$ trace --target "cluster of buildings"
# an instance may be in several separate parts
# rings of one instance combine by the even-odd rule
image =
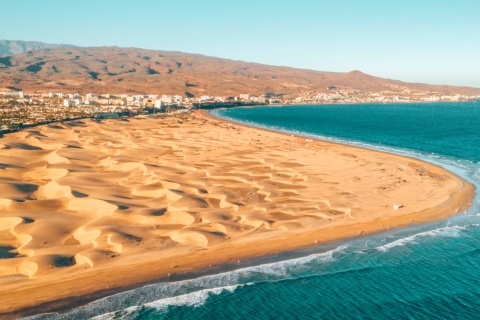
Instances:
[[[417,91],[413,92],[409,90],[395,91],[384,91],[373,93],[365,93],[358,90],[347,89],[339,90],[334,87],[330,87],[328,93],[307,94],[295,98],[293,103],[298,104],[320,103],[333,104],[378,103],[400,103],[423,102],[433,102],[444,101],[448,102],[469,101],[480,99],[480,96],[472,96],[456,94],[454,95],[448,95],[436,93]]]
[[[333,86],[321,93],[310,92],[300,95],[289,95],[268,93],[259,96],[247,93],[236,96],[216,96],[184,97],[180,95],[124,94],[101,94],[89,93],[82,95],[78,93],[25,93],[21,91],[0,91],[0,132],[17,130],[23,127],[45,123],[110,114],[124,115],[129,116],[148,113],[165,112],[178,112],[191,110],[192,108],[233,106],[242,105],[287,104],[325,104],[370,103],[428,102],[441,101],[470,101],[480,99],[480,96],[452,95],[446,95],[427,92],[404,90],[400,92],[388,91],[373,93],[364,93],[359,90],[347,89],[338,89]]]

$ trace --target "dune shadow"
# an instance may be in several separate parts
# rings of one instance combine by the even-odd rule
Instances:
[[[8,145],[8,147],[12,148],[16,148],[21,149],[32,151],[37,150],[43,150],[42,148],[26,144],[22,143],[13,143]]]
[[[38,185],[32,184],[14,184],[15,188],[20,191],[26,193],[30,193],[34,192],[38,190]]]
[[[65,125],[70,127],[85,126],[85,122],[81,121],[73,121],[65,123]]]
[[[30,224],[35,222],[35,220],[27,217],[22,217],[22,220],[23,218],[25,224]]]
[[[13,168],[19,168],[21,167],[12,164],[2,163],[0,163],[0,169]]]
[[[30,135],[32,135],[38,137],[48,137],[40,132],[41,131],[35,130],[31,130],[33,131],[28,131]]]
[[[166,208],[162,208],[164,209],[157,210],[152,213],[153,216],[161,216],[165,214],[167,210]]]
[[[89,196],[88,194],[82,193],[78,191],[72,190],[71,192],[73,196],[77,197],[78,198],[85,198]]]
[[[18,256],[18,254],[16,253],[10,252],[12,251],[16,249],[16,248],[8,246],[0,246],[0,259],[9,259],[14,258]]]
[[[142,241],[143,239],[144,238],[127,233],[120,233],[121,236],[129,241],[136,242],[138,243]]]
[[[61,126],[57,125],[50,125],[47,127],[54,129],[65,129]]]

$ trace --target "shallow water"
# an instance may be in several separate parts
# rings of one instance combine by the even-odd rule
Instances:
[[[353,319],[476,319],[480,310],[480,204],[477,196],[471,209],[447,220],[353,239],[304,251],[275,257],[276,261],[256,260],[253,266],[241,265],[239,269],[202,276],[189,280],[151,285],[105,298],[63,314],[46,314],[33,317],[39,319],[81,319],[85,318],[106,319],[205,319],[227,318],[231,319],[272,318]],[[477,130],[480,117],[480,103],[431,103],[433,104],[361,105],[240,108],[214,111],[216,115],[255,125],[298,134],[408,155],[439,164],[469,180],[480,189],[480,135]]]

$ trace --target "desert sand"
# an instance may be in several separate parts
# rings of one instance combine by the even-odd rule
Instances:
[[[474,186],[442,168],[414,159],[384,153],[261,130],[215,120],[198,113],[154,119],[107,120],[102,122],[87,120],[42,126],[7,135],[0,142],[0,312],[4,317],[22,315],[68,306],[83,296],[93,298],[146,282],[210,266],[380,231],[444,218],[468,207],[474,193]]]

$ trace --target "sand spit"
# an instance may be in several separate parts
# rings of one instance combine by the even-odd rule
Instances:
[[[51,126],[44,126],[5,136],[0,144],[0,250],[0,314],[12,316],[47,310],[58,306],[43,303],[87,295],[92,293],[120,288],[217,264],[408,225],[443,218],[467,207],[474,191],[472,186],[444,169],[413,159],[357,148],[264,131],[219,121],[196,114],[153,119],[97,122],[86,120]],[[393,207],[396,203],[403,205],[397,211]]]

